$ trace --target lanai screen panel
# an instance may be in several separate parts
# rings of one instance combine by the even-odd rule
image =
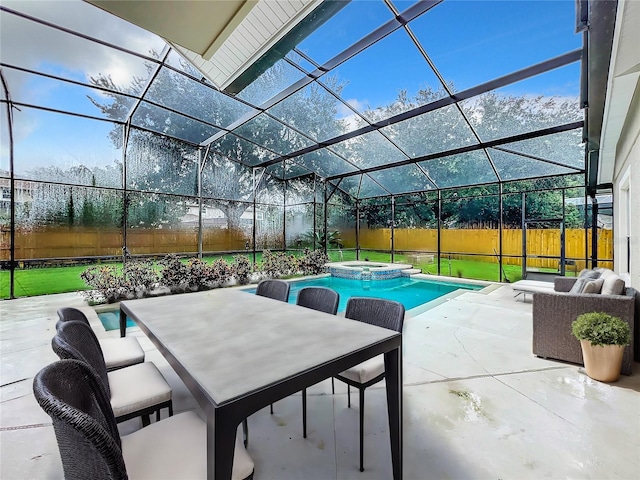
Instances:
[[[438,251],[438,197],[436,191],[430,191],[405,195],[400,195],[395,198],[394,232],[395,250],[402,252],[421,252],[432,253]]]
[[[315,231],[314,226],[314,206],[312,202],[306,204],[302,204],[287,206],[285,208],[285,220],[286,246],[288,250],[300,250],[304,248],[308,248],[313,249]]]
[[[30,105],[123,122],[212,150],[233,161],[254,167],[270,167],[266,173],[289,179],[314,173],[331,181],[354,175],[356,182],[343,182],[346,192],[359,198],[405,193],[407,188],[376,181],[375,172],[388,170],[418,162],[422,170],[429,160],[440,182],[427,173],[426,187],[444,188],[475,183],[560,175],[584,171],[584,155],[581,139],[582,117],[579,102],[581,35],[574,33],[574,6],[572,2],[459,2],[449,0],[428,2],[351,1],[300,42],[235,97],[215,89],[192,66],[155,36],[82,2],[7,2],[2,18],[3,49],[3,65],[14,100]],[[81,23],[64,12],[72,8],[83,12]],[[109,134],[110,141],[119,149],[119,134]],[[513,169],[513,163],[526,162],[527,168]],[[379,173],[378,178],[391,178],[395,174]],[[287,161],[291,164],[278,168],[273,165]],[[54,89],[61,94],[45,96]],[[5,9],[16,8],[19,16]],[[480,167],[478,176],[469,172]]]
[[[120,255],[122,244],[123,208],[123,195],[121,191],[97,188],[56,184],[43,182],[17,181],[14,193],[16,199],[15,230],[16,258],[22,260],[79,257],[96,257]]]
[[[115,146],[109,139],[109,134],[121,126],[108,122],[72,116],[22,106],[20,111],[13,111],[14,141],[14,174],[16,179],[66,183],[70,184],[116,188],[122,188],[122,149]]]

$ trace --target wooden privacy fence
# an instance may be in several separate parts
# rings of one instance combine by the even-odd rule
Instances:
[[[95,257],[122,255],[123,236],[121,230],[74,227],[50,227],[25,230],[16,230],[15,239],[15,258],[21,260],[52,258]],[[127,233],[127,246],[132,255],[141,254],[192,253],[198,252],[198,234],[196,229],[130,229]],[[250,235],[240,230],[211,228],[203,230],[203,251],[236,251],[245,249],[245,244]],[[10,233],[3,230],[1,234],[0,253],[0,260],[10,260]]]
[[[16,231],[16,258],[20,260],[50,258],[117,256],[122,254],[122,232],[117,229],[105,229],[74,227],[52,227]],[[131,254],[193,253],[198,251],[198,235],[196,229],[130,229],[127,233],[127,245]],[[499,250],[499,229],[442,229],[441,234],[441,253],[446,254],[485,254],[488,261],[497,261],[494,256]],[[394,229],[395,251],[426,252],[437,252],[437,229]],[[241,230],[210,228],[203,231],[203,251],[243,251],[250,234]],[[560,233],[558,229],[527,229],[527,256],[560,256]],[[387,251],[391,249],[391,229],[360,229],[360,248]],[[567,229],[566,234],[566,258],[585,259],[585,245],[591,245],[591,230],[586,237],[584,229]],[[522,231],[518,229],[503,229],[503,255],[520,257],[522,253]],[[598,230],[598,258],[603,259],[613,259],[613,236],[611,230]],[[558,268],[558,259],[529,259],[529,267]],[[1,260],[10,260],[9,246],[10,233],[3,230],[1,234]],[[356,248],[355,230],[343,230],[341,234],[345,248]],[[504,264],[520,264],[520,258],[504,257]]]
[[[496,253],[500,253],[500,231],[496,229],[441,229],[441,254],[484,254],[483,260],[497,262]],[[394,229],[394,247],[397,252],[438,252],[438,231],[434,229]],[[560,229],[527,229],[527,256],[560,256]],[[503,229],[502,234],[503,264],[521,265],[521,258],[510,258],[505,256],[522,257],[522,229]],[[364,249],[388,251],[391,247],[391,228],[360,229],[360,248]],[[591,229],[585,235],[585,229],[566,229],[565,234],[566,258],[585,259],[585,245],[591,245]],[[613,230],[598,229],[598,259],[613,259]],[[528,258],[528,266],[540,268],[558,268],[558,259],[542,259]],[[345,248],[355,248],[356,244],[355,230],[341,232]],[[463,255],[452,255],[452,257],[459,257]]]

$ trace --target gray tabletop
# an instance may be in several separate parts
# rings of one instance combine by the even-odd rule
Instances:
[[[121,307],[131,318],[140,323],[171,353],[198,383],[215,405],[221,405],[254,391],[333,360],[398,335],[397,332],[290,304],[232,289],[217,289],[209,291],[121,302]]]

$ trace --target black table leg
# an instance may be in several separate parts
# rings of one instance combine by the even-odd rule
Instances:
[[[208,418],[207,423],[207,480],[231,480],[234,457],[235,443],[237,431],[238,423],[230,420],[231,415],[222,411],[225,409],[215,409],[215,420]]]
[[[402,426],[403,417],[402,410],[402,395],[403,391],[402,386],[402,358],[401,346],[385,354],[385,370],[387,401],[389,424],[393,476],[394,480],[401,480],[403,476],[402,459],[403,461]]]
[[[127,317],[125,313],[121,310],[120,311],[119,325],[120,327],[120,336],[125,338],[126,334],[126,323]]]

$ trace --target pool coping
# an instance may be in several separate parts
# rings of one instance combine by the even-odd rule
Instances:
[[[438,276],[427,274],[415,274],[410,277],[419,280],[439,281],[451,283],[466,283],[466,284],[483,286],[484,288],[477,290],[458,289],[407,311],[410,316],[416,316],[434,308],[467,293],[474,293],[486,295],[500,288],[503,284],[498,282],[494,282],[471,279],[465,279],[457,277],[442,276]]]

